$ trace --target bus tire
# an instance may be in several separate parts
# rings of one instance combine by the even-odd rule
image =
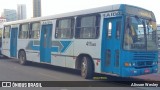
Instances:
[[[92,64],[94,63],[92,63],[90,58],[86,56],[84,56],[82,57],[81,68],[81,76],[86,79],[91,79],[93,76],[94,70],[93,72],[94,68],[93,70],[93,65]]]
[[[25,51],[21,50],[20,50],[18,54],[19,63],[22,65],[26,65],[27,64],[26,55]]]

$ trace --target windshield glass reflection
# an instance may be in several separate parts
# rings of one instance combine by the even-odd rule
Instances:
[[[138,50],[136,49],[141,50],[157,50],[156,37],[156,23],[150,20],[146,20],[135,16],[136,17],[127,17],[126,22],[124,41],[123,48],[126,50]]]

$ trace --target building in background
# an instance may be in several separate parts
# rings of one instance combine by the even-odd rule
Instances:
[[[1,51],[2,39],[2,35],[3,23],[6,22],[6,19],[2,17],[0,17],[0,53],[1,55]]]
[[[0,31],[3,27],[3,23],[6,22],[6,19],[2,17],[0,17]]]
[[[17,19],[19,20],[26,19],[27,15],[26,17],[26,5],[24,4],[18,4],[17,7]]]
[[[12,21],[18,20],[17,19],[17,15],[16,10],[12,9],[4,9],[3,14],[2,12],[2,17],[6,19],[7,22]]]
[[[6,22],[6,19],[2,17],[0,17],[0,37],[1,39],[2,35],[3,23]]]
[[[41,0],[33,0],[33,17],[41,17]]]
[[[158,48],[160,51],[160,24],[158,24],[157,27],[157,36],[158,40],[157,45],[158,43]]]

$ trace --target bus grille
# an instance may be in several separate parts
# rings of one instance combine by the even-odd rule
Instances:
[[[150,61],[151,60],[152,61],[156,59],[156,54],[154,53],[147,53],[149,52],[145,53],[138,52],[134,53],[133,58],[133,60],[141,60]]]
[[[136,63],[136,67],[141,67],[152,66],[153,62],[154,61],[140,61],[142,62],[138,62]]]

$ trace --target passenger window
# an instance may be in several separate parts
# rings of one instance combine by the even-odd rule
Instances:
[[[72,18],[73,19],[70,18],[68,19],[63,19],[57,20],[56,29],[55,38],[64,39],[69,39],[73,37],[73,33],[74,23],[74,19]]]
[[[106,66],[109,66],[111,61],[111,52],[112,51],[108,50],[106,52]]]
[[[119,39],[120,38],[121,26],[121,21],[117,21],[116,24],[116,38]]]
[[[107,26],[107,38],[110,38],[112,33],[112,22],[109,22]]]
[[[11,27],[10,26],[6,26],[4,27],[3,38],[10,38],[10,31]]]
[[[31,26],[31,32],[30,33],[31,37],[29,38],[35,39],[39,39],[40,35],[40,23],[38,22],[34,22],[36,23],[32,23]]]
[[[99,16],[84,16],[82,17],[77,17],[76,32],[75,38],[76,37],[78,39],[93,39],[98,38],[99,32],[99,23],[100,19],[99,21]]]
[[[28,24],[24,24],[20,25],[19,38],[22,39],[27,39],[29,36],[29,28]]]
[[[119,50],[116,50],[115,53],[115,67],[117,67],[118,69],[119,65]]]

